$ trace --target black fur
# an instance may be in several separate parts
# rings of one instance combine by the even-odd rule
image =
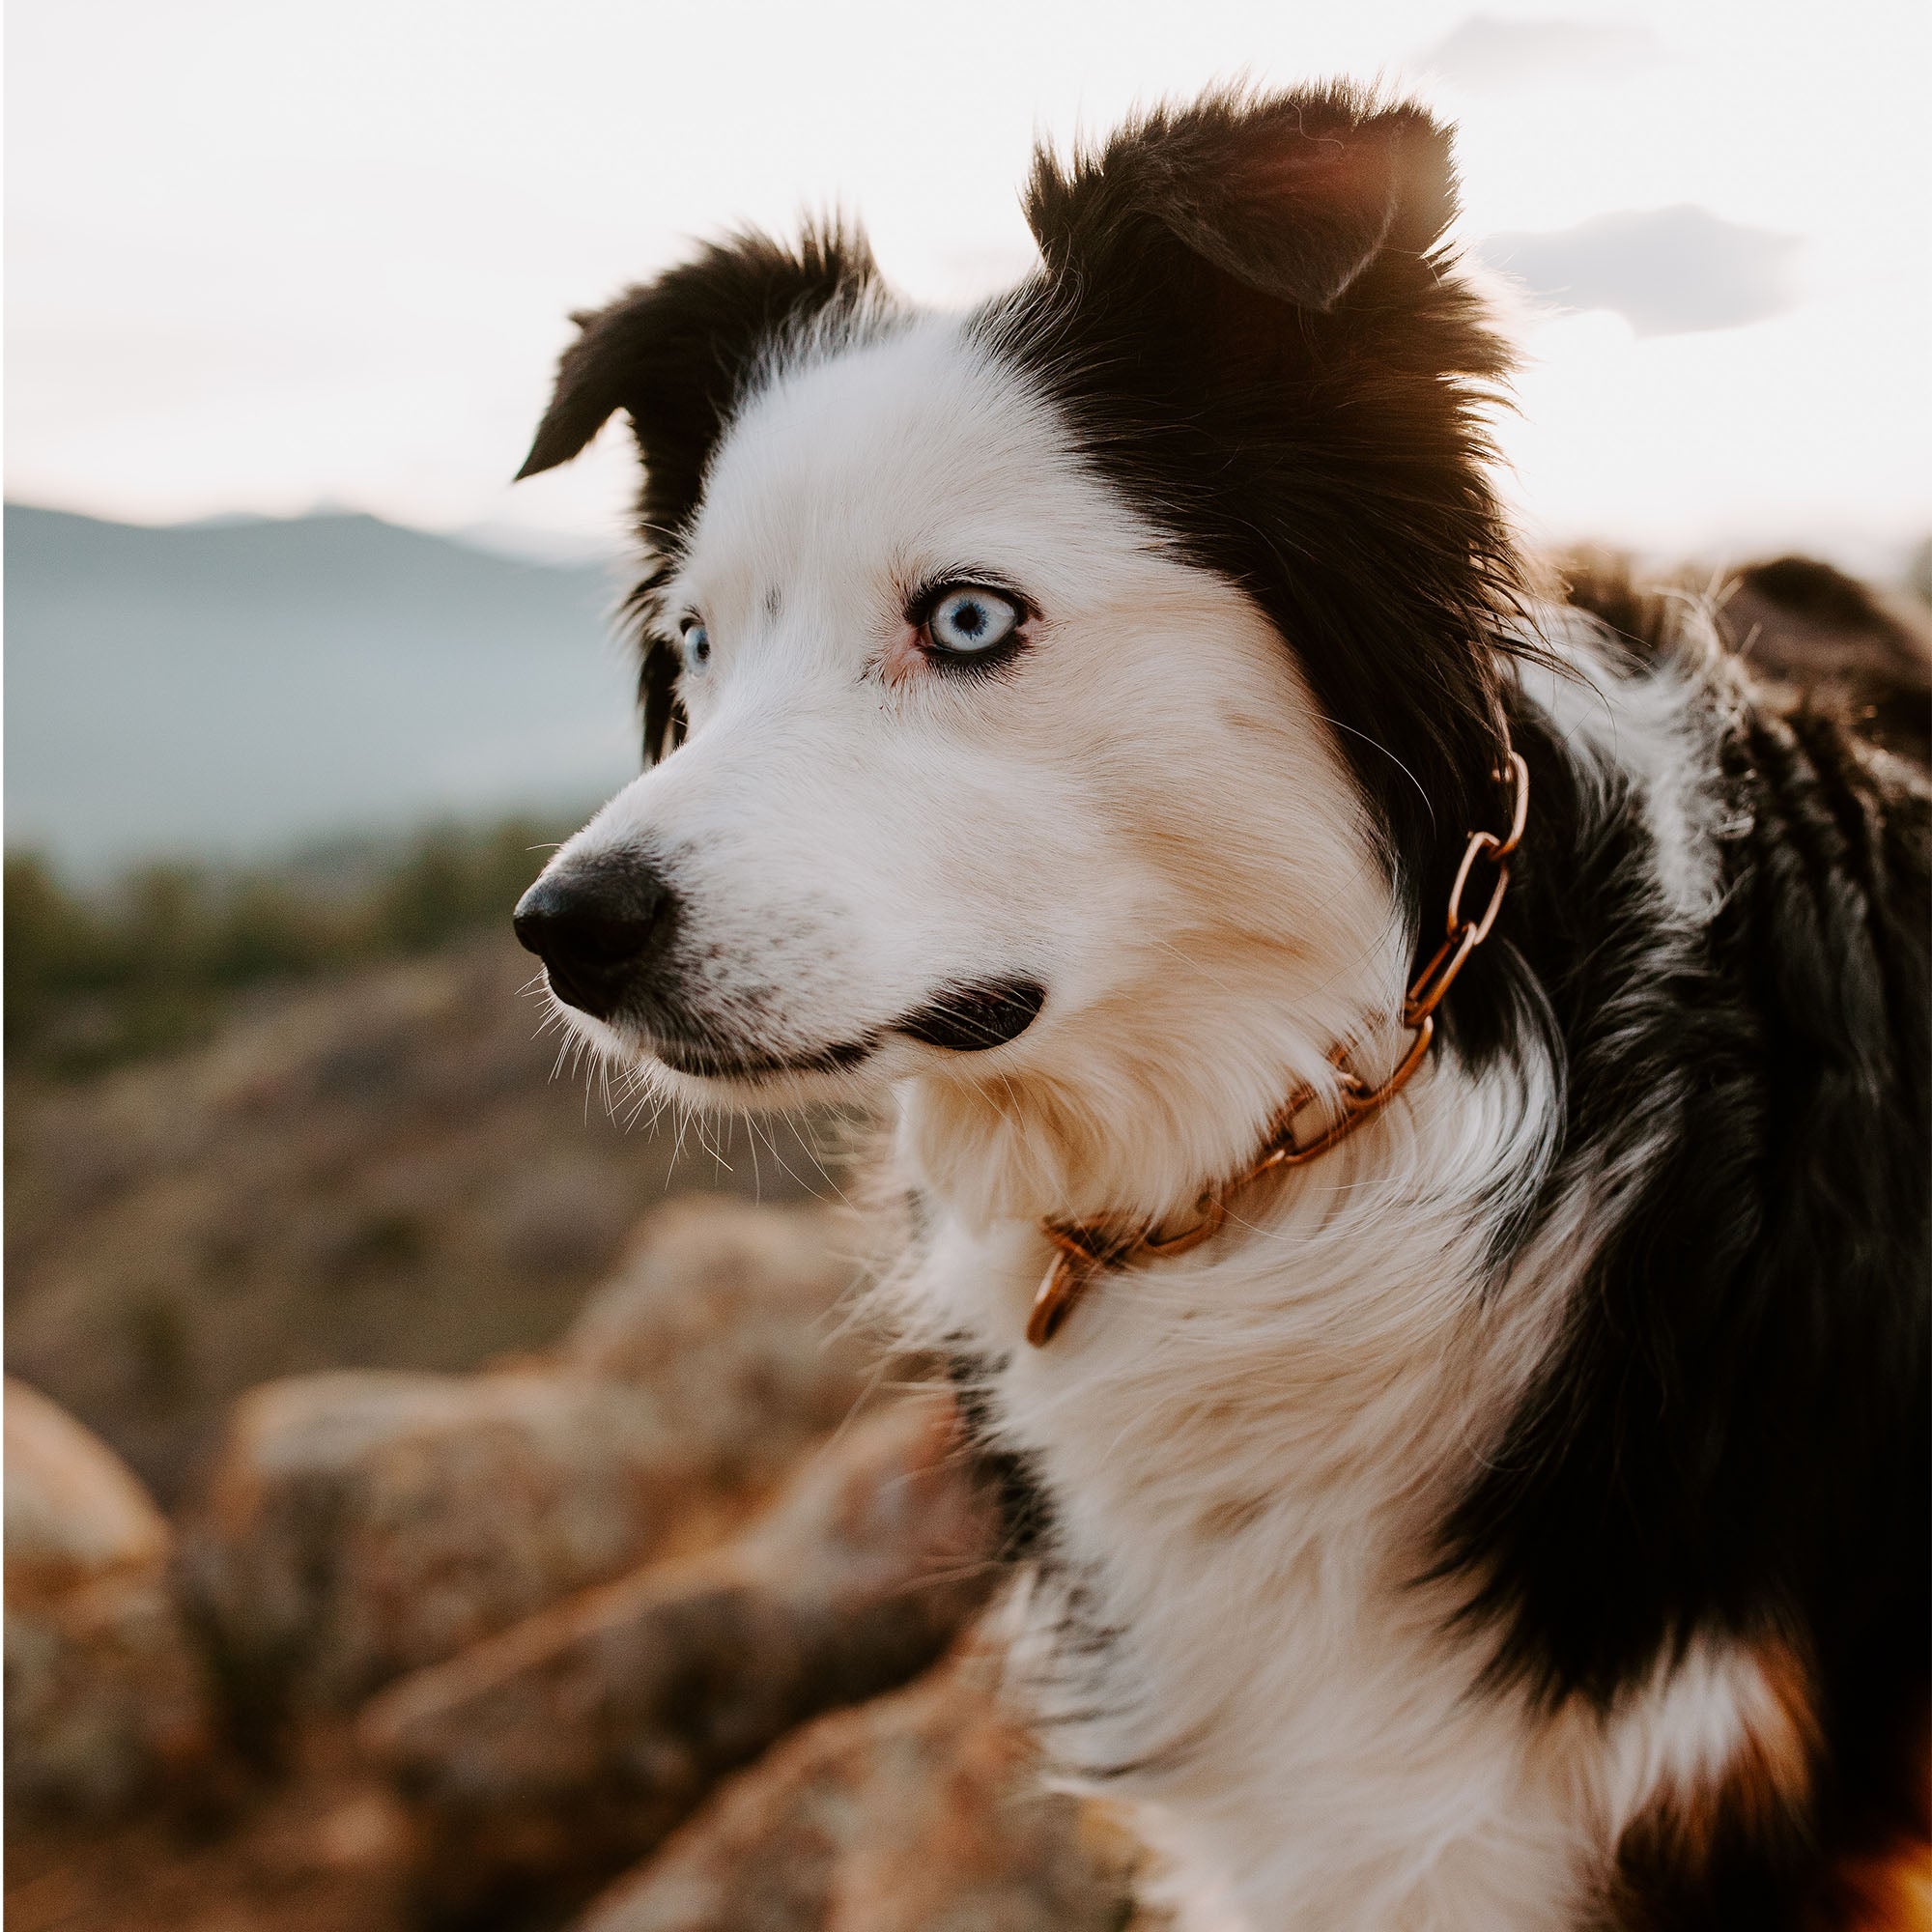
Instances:
[[[1857,735],[1923,766],[1932,767],[1932,621],[1922,608],[1876,597],[1868,586],[1814,557],[1787,555],[1746,567],[1715,587],[1716,618],[1721,635],[1761,679],[1786,692],[1803,692],[1810,706],[1838,713]],[[1635,578],[1627,557],[1589,550],[1564,559],[1559,571],[1569,600],[1596,613],[1645,656],[1648,639],[1668,633],[1685,597],[1713,591],[1711,582],[1681,574],[1675,581]]]
[[[1701,1873],[1664,1865],[1644,1878],[1640,1925],[1774,1927],[1813,1923],[1846,1857],[1916,1833],[1932,1672],[1932,1128],[1926,1099],[1932,1068],[1932,799],[1898,768],[1881,768],[1829,718],[1750,707],[1721,735],[1725,900],[1716,923],[1689,948],[1661,946],[1644,901],[1648,842],[1629,800],[1587,810],[1559,751],[1520,719],[1519,741],[1535,755],[1537,813],[1500,933],[1555,1012],[1571,1092],[1565,1151],[1547,1191],[1620,1156],[1632,1167],[1562,1348],[1445,1529],[1446,1570],[1471,1579],[1470,1610],[1497,1632],[1495,1675],[1525,1678],[1549,1702],[1574,1692],[1607,1705],[1696,1633],[1792,1644],[1808,1675],[1826,1748],[1803,1828],[1727,1843]]]

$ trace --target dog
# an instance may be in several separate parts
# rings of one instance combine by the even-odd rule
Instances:
[[[1932,789],[1820,697],[1768,696],[1688,599],[1625,631],[1540,592],[1493,495],[1485,424],[1510,367],[1490,305],[1444,240],[1457,207],[1450,135],[1421,107],[1335,85],[1159,108],[1070,160],[1040,153],[1024,194],[1039,266],[966,315],[924,314],[893,296],[851,228],[726,239],[580,321],[523,473],[565,463],[622,412],[641,454],[640,696],[647,768],[556,853],[515,917],[579,1033],[695,1107],[770,1108],[855,1094],[889,1100],[911,1252],[876,1292],[911,1338],[949,1358],[1019,1568],[1014,1658],[1064,1775],[1129,1804],[1189,1928],[1853,1928],[1919,1922],[1928,1865],[1928,1023]]]

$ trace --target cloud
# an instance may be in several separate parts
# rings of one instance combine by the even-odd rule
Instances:
[[[1688,203],[1657,211],[1608,213],[1561,231],[1497,233],[1476,244],[1481,260],[1558,307],[1573,310],[1608,309],[1623,315],[1640,337],[1731,328],[1766,319],[1796,305],[1787,271],[1800,242],[1792,236],[1731,222]]]
[[[1660,58],[1661,45],[1648,28],[1613,22],[1506,18],[1479,13],[1465,19],[1420,58],[1420,65],[1453,83],[1472,89],[1503,88],[1552,77],[1596,79],[1624,75]]]

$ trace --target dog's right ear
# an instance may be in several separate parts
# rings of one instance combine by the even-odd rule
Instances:
[[[687,520],[696,505],[706,461],[752,378],[772,349],[831,307],[855,304],[877,286],[877,270],[864,237],[834,224],[807,231],[794,250],[755,233],[707,246],[697,258],[628,292],[601,310],[576,316],[582,333],[561,357],[554,394],[518,478],[535,475],[573,459],[619,409],[630,417],[646,475],[639,505],[645,541],[654,548]]]
[[[1337,83],[1268,97],[1218,91],[1184,108],[1156,109],[1065,169],[1044,151],[1037,156],[1027,198],[1028,216],[1050,271],[1164,282],[1175,244],[1253,295],[1319,315],[1336,309],[1380,258],[1397,257],[1419,263],[1438,242],[1457,211],[1449,133],[1412,103],[1383,103],[1359,89]]]

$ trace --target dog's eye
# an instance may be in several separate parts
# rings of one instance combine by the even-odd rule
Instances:
[[[710,642],[706,626],[699,618],[692,617],[684,620],[680,630],[681,650],[687,669],[696,669],[707,663],[710,653]]]
[[[1013,601],[1000,593],[977,586],[959,586],[944,591],[931,608],[923,626],[928,643],[942,653],[968,657],[985,652],[1009,639],[1020,623],[1021,611]]]

